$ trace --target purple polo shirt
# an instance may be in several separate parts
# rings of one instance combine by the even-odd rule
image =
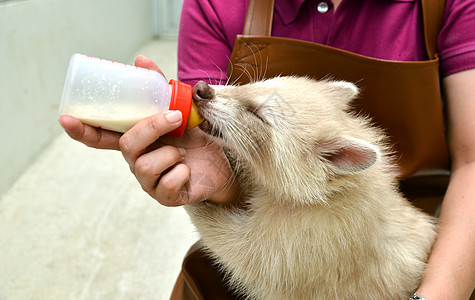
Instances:
[[[272,36],[294,38],[319,43],[375,58],[398,61],[417,61],[426,59],[420,5],[419,0],[343,0],[335,12],[331,0],[276,0]],[[178,79],[191,84],[202,79],[214,84],[225,84],[226,70],[236,36],[241,34],[247,10],[248,0],[185,0],[182,12],[178,45]],[[441,61],[441,75],[445,76],[467,69],[475,68],[475,0],[447,0],[443,26],[438,39],[438,45]]]

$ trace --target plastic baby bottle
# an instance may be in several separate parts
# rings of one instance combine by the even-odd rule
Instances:
[[[191,128],[199,124],[202,120],[195,105],[192,101],[192,87],[187,84],[173,80],[167,81],[159,72],[80,54],[74,54],[71,58],[66,78],[59,111],[60,114],[67,114],[79,119],[86,124],[118,132],[125,132],[142,119],[151,115],[169,110],[181,110],[184,121],[181,126],[168,134],[177,137],[181,136],[187,127]]]

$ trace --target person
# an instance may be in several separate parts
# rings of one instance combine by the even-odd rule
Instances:
[[[438,39],[438,46],[441,62],[441,77],[446,108],[448,142],[451,159],[451,179],[441,209],[439,220],[439,235],[428,262],[429,266],[416,293],[429,300],[444,299],[469,299],[475,285],[475,185],[471,184],[475,174],[475,100],[475,21],[475,1],[465,0],[447,0],[443,26]],[[143,189],[161,204],[168,206],[179,206],[198,201],[208,200],[224,205],[238,205],[241,191],[233,179],[232,170],[221,148],[210,142],[198,128],[187,131],[182,138],[174,139],[163,135],[179,126],[182,121],[180,112],[166,112],[143,119],[123,135],[87,126],[70,116],[61,116],[59,122],[71,138],[95,148],[120,150]],[[420,8],[417,0],[371,0],[363,1],[341,0],[324,1],[302,0],[296,1],[282,0],[276,2],[273,35],[310,41],[385,60],[406,61],[426,60],[421,31]],[[180,27],[178,80],[192,84],[202,79],[211,84],[226,84],[226,79],[224,75],[236,36],[242,32],[248,1],[185,0]],[[159,71],[157,64],[145,57],[138,57],[135,62],[137,66]]]

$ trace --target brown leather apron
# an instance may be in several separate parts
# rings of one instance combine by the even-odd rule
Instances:
[[[285,38],[271,37],[274,8],[274,0],[250,0],[243,35],[238,36],[231,56],[227,74],[229,82],[243,84],[262,79],[288,75],[309,76],[316,79],[331,78],[353,82],[360,87],[360,95],[354,103],[355,109],[372,117],[376,124],[385,129],[390,138],[400,168],[401,190],[418,205],[431,214],[435,211],[438,201],[443,197],[448,181],[449,158],[446,144],[439,76],[439,61],[436,49],[437,36],[441,26],[444,7],[444,1],[422,0],[426,52],[430,60],[413,62],[399,62],[376,59],[315,43]],[[200,250],[196,244],[190,251],[184,261],[182,271],[176,285],[171,299],[234,299],[224,286],[222,276],[212,267],[212,263]],[[258,78],[249,78],[250,74]]]

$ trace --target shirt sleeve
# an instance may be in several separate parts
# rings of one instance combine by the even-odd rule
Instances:
[[[465,70],[475,68],[475,1],[471,0],[447,0],[444,16],[444,24],[440,32],[438,40],[438,48],[440,53],[441,67],[441,75],[444,77],[451,74]]]
[[[183,6],[181,15],[178,42],[178,80],[194,85],[198,80],[203,80],[210,84],[226,84],[226,71],[236,35],[240,32],[231,32],[238,30],[235,23],[242,24],[242,13],[236,15],[236,11],[242,11],[242,8],[236,7],[236,3],[242,2],[238,6],[245,5],[242,1],[224,1],[202,0],[185,0]]]

